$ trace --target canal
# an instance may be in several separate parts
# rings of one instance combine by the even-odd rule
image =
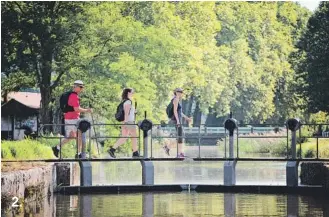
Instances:
[[[91,194],[71,195],[55,194],[45,198],[38,202],[28,204],[20,213],[6,216],[28,216],[75,217],[136,216],[184,216],[188,217],[193,216],[253,216],[303,216],[307,217],[324,216],[329,216],[329,199],[313,196],[279,194],[203,193],[192,191],[183,191],[181,192],[161,192],[105,194]],[[155,176],[155,184],[223,184],[223,162],[197,162],[187,159],[181,162],[154,162]],[[237,185],[285,185],[285,162],[238,162],[237,167]],[[141,185],[141,166],[139,162],[93,162],[93,185]],[[75,185],[79,185],[79,172],[77,172]]]

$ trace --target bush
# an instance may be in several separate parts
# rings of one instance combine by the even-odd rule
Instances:
[[[276,144],[271,146],[270,149],[270,153],[275,156],[279,156],[282,157],[287,156],[287,154],[291,155],[290,145],[288,148],[288,153],[287,150],[287,142],[282,140],[280,141]]]
[[[306,158],[314,158],[315,156],[315,154],[313,150],[308,149],[305,153],[304,156]]]

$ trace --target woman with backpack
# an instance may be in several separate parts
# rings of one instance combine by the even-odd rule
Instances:
[[[177,87],[174,91],[174,97],[171,101],[169,105],[170,113],[171,118],[170,116],[169,124],[171,124],[175,125],[177,133],[178,139],[177,137],[178,143],[178,157],[184,158],[185,156],[184,151],[183,140],[184,134],[182,126],[182,118],[183,118],[189,122],[193,119],[188,117],[182,112],[182,107],[180,103],[181,98],[182,100],[183,93],[183,89]],[[169,155],[170,147],[167,144],[163,147],[167,155]]]
[[[132,99],[134,92],[132,88],[125,88],[122,93],[122,101],[118,107],[122,106],[121,108],[123,111],[123,115],[122,119],[115,117],[122,122],[121,131],[121,135],[126,138],[121,138],[117,140],[117,141],[108,151],[109,155],[114,158],[116,158],[115,153],[115,152],[118,147],[126,142],[128,136],[131,136],[132,146],[133,153],[132,157],[139,157],[138,149],[137,144],[137,131],[135,123],[135,114],[136,112],[132,102]]]

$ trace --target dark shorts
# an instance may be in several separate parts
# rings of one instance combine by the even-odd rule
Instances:
[[[177,134],[178,139],[177,137],[178,144],[179,143],[183,143],[184,132],[182,126],[180,125],[181,126],[177,126],[177,124],[176,120],[170,120],[168,124],[173,125],[175,125],[176,130]]]

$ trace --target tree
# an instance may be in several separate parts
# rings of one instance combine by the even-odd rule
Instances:
[[[42,123],[52,123],[52,113],[50,108],[50,104],[52,100],[52,92],[58,85],[64,73],[68,72],[74,64],[70,59],[76,51],[75,43],[79,40],[81,31],[83,27],[81,23],[82,4],[73,2],[2,2],[2,40],[1,38],[2,50],[1,57],[2,61],[1,70],[9,77],[16,77],[9,75],[14,74],[21,73],[28,77],[35,79],[37,85],[40,89],[41,97],[41,115],[40,119]],[[21,77],[19,82],[24,83],[24,77]]]
[[[317,111],[329,112],[329,105],[328,101],[329,97],[329,2],[321,2],[318,8],[308,21],[307,28],[305,32],[296,46],[298,50],[292,54],[292,61],[295,67],[298,82],[296,87],[298,91],[306,100],[306,106],[309,112],[314,113],[319,112]]]

